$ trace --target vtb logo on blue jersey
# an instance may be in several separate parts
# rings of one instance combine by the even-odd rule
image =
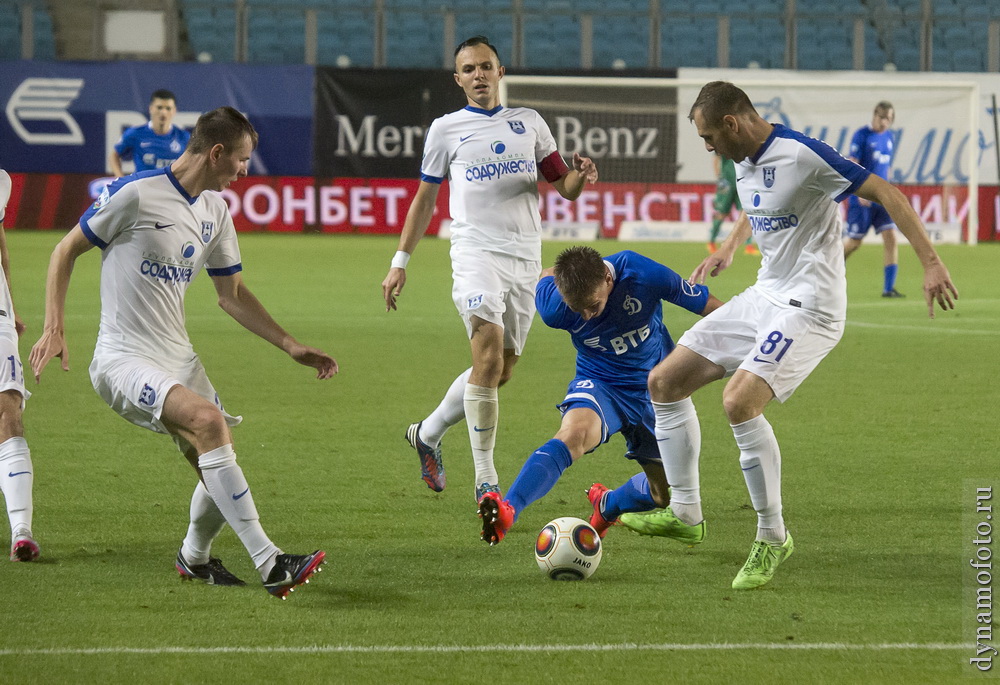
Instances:
[[[501,141],[496,141],[491,144],[491,150],[496,154],[502,154],[506,148],[505,144]]]
[[[201,224],[201,236],[204,243],[208,243],[212,236],[214,229],[214,222],[208,221],[203,221]]]
[[[642,306],[640,301],[630,295],[627,295],[623,304],[623,308],[629,316],[634,315],[641,311]]]
[[[156,394],[154,389],[149,384],[145,384],[139,396],[139,403],[146,406],[152,406],[156,399]]]
[[[775,177],[775,173],[776,167],[771,166],[769,167],[763,167],[763,178],[764,184],[766,188],[770,188],[774,185]]]
[[[513,132],[517,134],[524,134],[526,130],[522,121],[518,120],[513,120],[508,122],[509,125]]]

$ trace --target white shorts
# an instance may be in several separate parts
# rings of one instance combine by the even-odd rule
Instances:
[[[24,401],[32,395],[25,387],[23,366],[19,358],[17,333],[12,326],[0,326],[0,392],[5,392],[11,390],[18,392],[22,397],[21,409],[24,410]]]
[[[784,402],[837,344],[842,336],[845,325],[843,321],[834,321],[790,305],[777,305],[766,298],[752,286],[706,317],[697,321],[677,342],[724,368],[727,378],[738,369],[744,369],[763,379],[769,385],[778,401]]]
[[[535,289],[541,269],[540,261],[526,260],[498,253],[464,247],[453,244],[451,250],[453,274],[453,300],[466,325],[467,333],[471,337],[473,316],[501,326],[504,330],[504,349],[513,349],[516,355],[521,355],[535,312]]]
[[[229,427],[237,425],[242,421],[242,417],[232,416],[225,412],[217,394],[197,356],[184,366],[168,371],[156,366],[151,360],[137,356],[120,355],[113,357],[96,354],[89,369],[93,387],[106,403],[122,417],[132,423],[155,432],[171,435],[181,451],[186,451],[189,446],[184,440],[169,432],[161,421],[161,416],[165,399],[170,389],[177,385],[181,385],[219,407]]]

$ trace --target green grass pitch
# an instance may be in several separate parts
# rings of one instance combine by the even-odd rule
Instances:
[[[91,389],[87,371],[97,331],[99,254],[94,250],[78,260],[67,302],[70,373],[50,365],[27,405],[25,424],[35,466],[35,532],[44,554],[37,564],[1,564],[0,672],[21,682],[713,682],[942,682],[974,671],[970,605],[963,593],[974,486],[997,482],[996,356],[1000,334],[996,246],[940,248],[961,294],[958,310],[929,319],[920,292],[922,273],[911,250],[901,248],[900,301],[881,299],[881,249],[865,247],[848,262],[850,310],[844,340],[788,402],[768,409],[782,449],[785,516],[798,548],[769,586],[749,593],[732,592],[729,585],[749,549],[755,525],[717,383],[694,395],[704,434],[700,469],[709,538],[697,548],[611,529],[597,574],[584,583],[554,583],[539,574],[531,552],[535,533],[552,517],[588,514],[584,490],[596,479],[614,487],[634,473],[619,437],[571,467],[549,495],[525,511],[505,541],[492,549],[479,540],[467,437],[462,423],[443,440],[449,487],[437,495],[420,482],[418,462],[402,438],[406,425],[426,415],[470,358],[463,327],[451,304],[447,243],[425,238],[414,256],[398,312],[385,313],[380,288],[396,238],[242,235],[245,281],[280,323],[302,341],[324,348],[338,359],[342,372],[326,383],[244,330],[218,309],[208,277],[202,275],[187,294],[188,330],[228,410],[246,419],[235,431],[236,447],[268,534],[288,552],[328,551],[326,570],[282,603],[258,587],[220,588],[181,582],[173,568],[196,476],[167,439],[126,424]],[[503,391],[496,462],[506,487],[526,457],[558,428],[557,404],[572,376],[574,355],[567,336],[536,322],[513,380]],[[58,234],[9,232],[15,300],[28,329],[20,345],[23,362],[42,327],[45,267]],[[605,253],[631,246],[687,275],[705,254],[702,244],[596,244]],[[739,255],[734,266],[709,284],[724,299],[752,283],[758,259]],[[249,557],[228,529],[213,549],[237,575],[256,581]],[[676,339],[694,320],[688,313],[668,307],[664,319]],[[546,244],[547,266],[564,245]]]

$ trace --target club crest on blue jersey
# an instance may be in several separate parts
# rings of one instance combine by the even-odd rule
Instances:
[[[208,243],[212,236],[214,229],[214,222],[208,221],[203,221],[201,224],[201,235],[203,242]]]
[[[642,305],[640,301],[630,295],[627,295],[623,303],[623,308],[628,315],[632,316],[640,312],[642,308]]]
[[[496,154],[502,154],[506,149],[505,144],[501,141],[494,141],[491,145],[491,150]]]
[[[513,120],[508,122],[509,125],[513,132],[517,134],[524,134],[526,130],[524,125],[522,121],[518,120]]]
[[[180,142],[176,140],[172,140],[169,146],[171,152],[178,153],[182,152],[182,147]]]
[[[770,188],[774,185],[775,177],[775,173],[776,167],[770,166],[764,166],[763,169],[763,179],[765,188]]]
[[[183,246],[181,252],[182,257],[186,259],[190,259],[195,253],[195,249],[194,245],[191,241],[187,241]]]
[[[476,309],[480,307],[482,303],[483,299],[483,293],[468,299],[468,309]]]
[[[149,384],[145,384],[139,396],[139,403],[146,406],[152,406],[156,399],[156,392]]]

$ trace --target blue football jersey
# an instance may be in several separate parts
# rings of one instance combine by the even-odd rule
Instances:
[[[861,166],[882,178],[887,180],[894,153],[894,141],[892,131],[888,129],[881,133],[877,133],[868,125],[855,132],[851,143],[849,155],[858,160]]]
[[[136,172],[158,169],[167,166],[179,157],[185,149],[190,138],[189,132],[174,125],[167,134],[159,135],[148,124],[127,129],[120,140],[115,146],[116,151],[123,160],[131,159],[134,163]]]
[[[633,251],[624,251],[606,256],[605,261],[615,281],[603,313],[586,322],[566,305],[551,276],[541,279],[536,287],[536,307],[544,322],[550,327],[569,331],[577,352],[576,373],[578,377],[590,378],[629,388],[646,388],[648,372],[673,349],[675,344],[662,320],[662,301],[667,301],[697,314],[704,310],[709,296],[707,286],[691,284],[669,268]]]

